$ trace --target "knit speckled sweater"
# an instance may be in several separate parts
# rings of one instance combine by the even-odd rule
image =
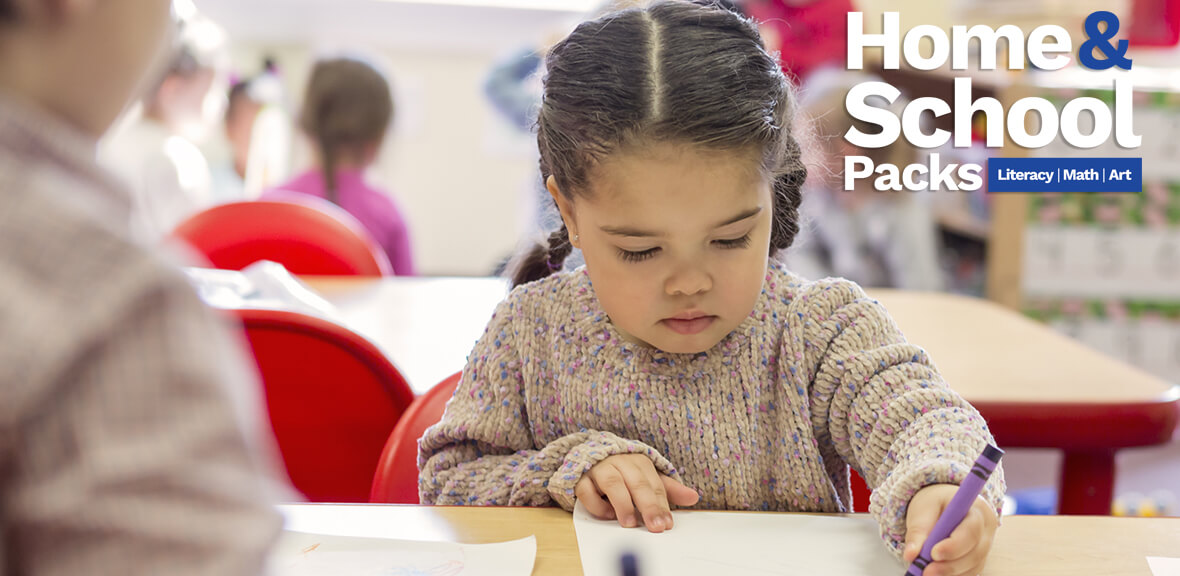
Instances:
[[[928,484],[961,482],[991,436],[978,412],[948,387],[923,349],[907,342],[883,307],[850,281],[835,279],[807,282],[772,264],[752,314],[712,349],[698,354],[673,354],[622,339],[600,306],[585,269],[554,276],[516,288],[499,307],[473,351],[442,421],[428,430],[420,442],[420,497],[427,504],[574,506],[574,484],[594,465],[611,454],[640,453],[650,456],[660,472],[674,477],[701,493],[700,509],[841,512],[850,510],[849,464],[859,472],[874,491],[869,504],[886,542],[897,555],[905,538],[905,515],[910,496]],[[995,471],[983,494],[999,510],[1004,488],[1002,469]]]

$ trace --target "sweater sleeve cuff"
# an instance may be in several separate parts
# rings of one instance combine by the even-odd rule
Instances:
[[[575,501],[575,487],[584,474],[601,461],[611,456],[622,454],[644,454],[651,458],[656,469],[659,473],[678,479],[678,473],[669,461],[653,448],[637,441],[625,439],[608,432],[593,431],[588,433],[586,440],[574,447],[567,453],[561,466],[551,477],[548,484],[548,490],[553,500],[564,509],[572,512]]]
[[[970,471],[971,465],[952,460],[933,458],[919,461],[895,470],[870,497],[870,512],[878,519],[881,536],[896,557],[901,558],[906,536],[906,516],[911,498],[921,489],[936,484],[946,484],[959,485]],[[981,497],[993,506],[998,520],[1001,513],[1005,488],[1002,468],[998,465],[981,492]]]

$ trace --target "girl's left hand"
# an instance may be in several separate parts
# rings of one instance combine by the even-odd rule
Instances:
[[[923,572],[923,576],[976,576],[982,572],[999,523],[994,508],[983,497],[978,497],[967,515],[948,538],[935,545],[931,553],[933,562],[928,565]],[[958,490],[957,486],[946,484],[936,484],[921,489],[911,498],[907,513],[907,531],[903,559],[907,567],[920,552],[928,534],[933,528],[939,516]]]

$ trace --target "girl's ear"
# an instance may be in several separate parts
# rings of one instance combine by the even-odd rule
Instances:
[[[572,205],[561,192],[554,177],[551,174],[546,181],[546,187],[556,204],[566,227],[571,244],[575,247],[580,249],[580,242],[578,237],[577,228]]]

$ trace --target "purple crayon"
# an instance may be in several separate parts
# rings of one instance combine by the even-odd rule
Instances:
[[[963,481],[927,537],[919,554],[913,561],[906,572],[906,576],[921,576],[926,566],[931,563],[931,553],[934,546],[948,537],[966,516],[975,500],[979,495],[1003,454],[1001,449],[987,444],[981,455],[974,464],[969,474]]]
[[[622,576],[639,576],[638,563],[635,554],[630,552],[625,552],[621,558],[621,572]]]

